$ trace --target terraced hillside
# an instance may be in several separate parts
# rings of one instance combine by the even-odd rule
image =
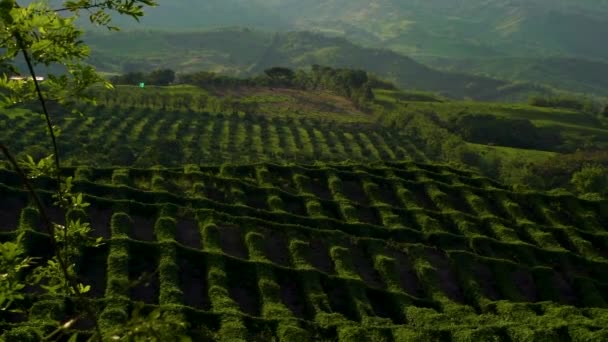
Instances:
[[[574,197],[510,191],[506,186],[474,174],[438,165],[397,162],[369,164],[278,165],[272,164],[174,169],[115,169],[65,168],[64,175],[75,177],[75,190],[84,192],[92,207],[85,213],[70,212],[90,220],[96,235],[108,239],[103,247],[85,251],[80,274],[99,298],[102,324],[107,327],[122,321],[134,300],[169,309],[190,323],[193,340],[204,340],[214,333],[222,340],[299,341],[318,340],[363,341],[600,341],[608,339],[608,201],[583,201]],[[42,257],[48,253],[48,240],[40,228],[38,211],[28,205],[28,198],[13,171],[0,170],[0,239],[6,240],[26,231],[28,253]],[[69,301],[52,297],[38,298],[32,293],[20,305],[31,306],[30,317],[43,320],[60,319],[71,311]],[[22,317],[2,314],[0,330],[18,326]],[[152,274],[147,283],[130,289],[126,284],[144,273]],[[52,179],[36,179],[39,189],[52,189]],[[51,191],[41,190],[41,196],[50,202]],[[52,212],[53,219],[61,220],[62,213]],[[84,323],[75,329],[92,329]]]
[[[241,163],[282,160],[311,162],[315,160],[333,161],[344,160],[394,160],[406,158],[424,160],[423,154],[396,129],[385,128],[353,116],[356,121],[335,120],[339,115],[328,115],[328,120],[292,113],[288,116],[273,116],[249,114],[215,114],[187,111],[99,106],[87,112],[86,116],[65,115],[56,120],[63,132],[60,141],[63,158],[80,165],[174,165],[188,163],[220,164],[224,162]],[[5,136],[12,150],[36,155],[45,150],[47,133],[36,115],[24,114],[10,117],[0,115],[0,135]],[[40,147],[32,142],[40,142]]]

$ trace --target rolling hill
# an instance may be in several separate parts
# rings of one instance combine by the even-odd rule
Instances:
[[[523,1],[483,0],[460,1],[456,2],[447,0],[411,1],[377,0],[373,1],[349,0],[312,0],[304,2],[292,0],[215,0],[202,2],[191,0],[174,1],[160,0],[158,8],[148,10],[142,25],[157,29],[198,29],[232,25],[258,27],[274,30],[294,29],[305,30],[316,30],[344,36],[355,41],[392,49],[412,55],[428,55],[457,57],[470,56],[536,56],[559,55],[608,58],[608,48],[599,44],[608,33],[607,24],[608,2],[601,0],[591,0],[582,2],[539,0]],[[134,26],[126,19],[119,24]]]
[[[604,61],[570,57],[549,57],[543,58],[525,57],[467,58],[453,58],[437,57],[435,58],[420,58],[419,60],[426,64],[442,70],[455,71],[479,75],[484,75],[510,81],[525,81],[545,84],[560,89],[565,89],[586,94],[604,97],[608,96],[608,80],[605,76],[608,72],[608,63]]]
[[[608,162],[608,118],[575,99],[537,98],[536,106],[498,101],[518,101],[533,92],[552,93],[554,88],[481,76],[495,73],[502,60],[511,64],[500,70],[507,79],[536,81],[545,72],[556,73],[548,82],[600,94],[604,83],[590,71],[602,67],[608,47],[590,48],[604,32],[608,0],[589,0],[582,4],[564,0],[499,1],[397,0],[250,0],[162,1],[168,10],[148,17],[146,24],[164,23],[165,28],[109,34],[89,30],[85,38],[95,52],[88,61],[109,75],[143,70],[116,78],[118,86],[94,86],[85,93],[98,97],[91,104],[77,99],[68,109],[47,95],[58,90],[45,82],[8,83],[13,87],[38,91],[47,125],[41,120],[36,99],[0,108],[0,342],[84,341],[98,333],[101,340],[129,340],[141,333],[160,340],[242,342],[334,341],[341,342],[467,342],[608,341],[608,200],[606,168],[595,166],[572,177],[588,161]],[[447,71],[427,67],[404,54],[433,59]],[[223,26],[232,22],[259,27],[199,30],[201,26]],[[173,82],[163,71],[147,73],[158,68],[175,68],[179,77]],[[277,68],[262,74],[269,67],[305,68],[313,64],[310,71]],[[372,76],[395,81],[401,89]],[[544,59],[528,70],[523,64]],[[550,182],[552,191],[537,190]],[[334,69],[316,64],[363,70]],[[156,324],[168,319],[177,325]]]
[[[188,334],[195,340],[218,341],[305,341],[309,340],[358,341],[533,341],[567,338],[570,342],[607,339],[608,247],[606,201],[583,201],[574,197],[509,191],[507,186],[443,165],[400,163],[304,165],[259,164],[162,170],[73,168],[62,169],[63,176],[75,176],[74,186],[93,205],[86,211],[71,211],[67,217],[78,217],[92,224],[94,236],[104,238],[103,247],[83,249],[78,275],[90,284],[102,325],[108,329],[122,322],[136,301],[144,302],[146,311],[159,307],[189,325]],[[0,169],[0,242],[23,232],[28,255],[44,258],[48,251],[48,238],[40,223],[40,212],[29,204],[16,173]],[[29,317],[52,326],[54,320],[63,321],[70,311],[70,298],[29,294],[16,305],[29,311]],[[24,316],[1,314],[0,332],[20,327]],[[50,203],[53,180],[40,178],[35,183],[43,200]],[[27,326],[5,335],[18,341],[28,337]],[[91,328],[81,321],[70,328],[86,337]],[[62,223],[65,213],[53,211],[53,218]],[[124,286],[147,273],[146,281]]]
[[[322,1],[264,0],[242,1],[237,0],[204,2],[185,0],[178,2],[161,0],[159,8],[149,9],[142,23],[137,25],[123,18],[118,23],[127,29],[136,27],[164,31],[189,31],[234,26],[271,31],[311,31],[334,37],[342,37],[364,47],[390,50],[422,62],[460,72],[470,72],[507,80],[516,80],[544,84],[574,92],[590,92],[604,97],[608,92],[605,83],[592,75],[601,75],[608,57],[608,50],[602,42],[607,34],[608,3],[598,0],[581,2],[537,0],[527,1],[477,0],[456,2],[447,0],[421,1],[398,1],[384,0],[368,1],[340,0]],[[334,49],[332,53],[346,53]]]
[[[524,83],[514,84],[496,79],[453,72],[438,71],[416,62],[410,58],[388,50],[361,47],[339,37],[329,37],[307,32],[274,33],[247,29],[236,28],[196,32],[135,31],[109,34],[91,33],[84,39],[92,48],[93,54],[90,62],[104,72],[145,71],[161,67],[173,68],[178,72],[211,71],[240,76],[259,74],[268,67],[283,66],[294,68],[308,68],[313,64],[362,69],[397,83],[401,88],[431,91],[455,98],[467,97],[480,100],[495,100],[510,101],[527,99],[531,92],[548,93],[553,91],[546,87]]]

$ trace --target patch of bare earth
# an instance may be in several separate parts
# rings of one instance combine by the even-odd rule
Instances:
[[[376,288],[385,289],[386,287],[380,275],[373,265],[371,257],[365,252],[365,247],[362,243],[354,244],[349,246],[353,263],[355,268],[367,286]]]
[[[400,251],[393,249],[388,250],[388,255],[395,258],[400,283],[401,287],[406,293],[419,298],[424,298],[425,296],[424,290],[418,277],[413,267],[413,264],[406,254]]]
[[[18,228],[19,218],[20,213],[25,203],[15,199],[6,198],[8,199],[0,199],[0,232],[8,232],[16,230]]]
[[[534,302],[538,301],[538,295],[534,280],[530,271],[526,269],[521,268],[512,273],[512,278],[520,292],[529,302]]]
[[[220,243],[223,251],[228,255],[243,259],[248,259],[248,251],[245,245],[243,234],[242,230],[239,227],[231,225],[219,225]]]
[[[317,91],[306,91],[284,88],[258,88],[243,87],[239,88],[223,89],[215,91],[214,95],[224,97],[231,96],[237,99],[252,96],[264,96],[273,97],[277,100],[262,105],[262,108],[268,110],[261,112],[267,112],[271,113],[284,110],[294,113],[306,114],[307,113],[324,113],[336,115],[336,114],[346,118],[351,118],[356,117],[362,119],[369,117],[369,115],[357,109],[351,100],[346,98],[325,92]]]
[[[496,300],[500,299],[500,295],[495,283],[493,275],[490,269],[486,265],[478,264],[474,264],[473,271],[474,276],[475,275],[476,279],[480,286],[484,296],[492,300]]]
[[[82,258],[80,263],[81,267],[78,271],[79,276],[83,283],[92,285],[90,293],[96,298],[100,298],[104,296],[106,283],[106,270],[108,250],[107,246],[103,246],[99,248],[86,249],[83,253]]]
[[[185,246],[190,247],[196,249],[200,249],[202,248],[200,231],[199,226],[197,221],[192,219],[186,219],[184,220],[178,220],[176,228],[176,241]]]
[[[109,239],[111,234],[110,225],[111,218],[112,214],[111,210],[101,210],[92,208],[88,210],[88,217],[89,217],[92,230],[92,235],[95,237],[101,237],[105,239]]]
[[[359,220],[362,222],[374,225],[382,225],[382,221],[380,216],[378,212],[375,208],[371,207],[359,206],[355,208],[358,214],[359,218]]]
[[[432,211],[438,211],[437,207],[433,201],[429,196],[426,191],[424,187],[418,187],[416,188],[411,190],[416,200],[417,204],[423,208],[424,209]]]
[[[369,206],[370,202],[361,185],[359,182],[352,180],[342,181],[342,191],[346,197],[354,202],[364,206]]]
[[[292,198],[288,198],[284,201],[286,208],[287,211],[295,215],[302,216],[306,216],[307,214],[306,209],[301,199],[297,197],[290,197]]]
[[[267,196],[265,191],[256,191],[248,193],[245,199],[247,207],[248,206],[257,209],[263,210],[267,210],[269,209],[267,203]]]
[[[552,283],[556,287],[560,294],[560,300],[563,304],[570,305],[577,305],[578,302],[576,293],[569,283],[564,275],[560,273],[553,272],[553,279]]]
[[[210,310],[211,304],[208,294],[207,274],[205,264],[202,259],[198,262],[189,258],[183,256],[179,259],[180,279],[180,287],[183,292],[185,305],[199,309],[206,310]]]
[[[209,187],[204,189],[204,193],[205,197],[215,202],[223,203],[227,201],[226,200],[225,192],[213,187]]]
[[[313,194],[318,197],[324,200],[332,200],[333,198],[332,194],[328,187],[327,183],[325,179],[317,178],[311,178],[310,181],[310,189]]]
[[[160,286],[158,275],[156,271],[157,265],[157,260],[143,257],[132,257],[129,261],[129,266],[130,280],[133,281],[139,280],[135,286],[130,289],[130,298],[135,301],[141,301],[147,304],[157,304],[159,296]]]
[[[287,247],[287,241],[285,236],[281,233],[273,231],[264,232],[265,237],[264,241],[265,247],[265,253],[270,260],[274,263],[284,266],[289,267],[290,265],[289,251]]]
[[[277,281],[280,287],[281,297],[282,301],[293,313],[297,317],[301,319],[312,319],[312,315],[309,308],[306,303],[306,296],[302,288],[300,288],[300,282],[299,282],[296,274],[285,272],[277,272]]]
[[[396,195],[395,191],[391,183],[381,183],[379,184],[378,185],[378,193],[381,201],[394,207],[400,207],[402,206],[399,201],[399,200]]]
[[[452,300],[463,305],[465,303],[465,299],[463,291],[458,282],[458,278],[452,269],[450,262],[446,255],[442,252],[437,250],[429,250],[427,254],[429,261],[436,270],[439,282],[439,286],[444,293]]]
[[[226,261],[226,271],[228,275],[228,283],[230,296],[237,302],[243,312],[253,316],[259,316],[260,312],[261,304],[257,281],[257,276],[254,268],[244,265],[242,262],[228,259]]]
[[[310,264],[319,270],[328,274],[335,274],[335,267],[333,261],[330,256],[328,247],[322,241],[318,239],[313,239],[310,243],[310,249],[308,255],[309,260],[308,260]]]
[[[131,238],[142,241],[155,241],[154,225],[155,223],[154,218],[150,217],[132,216],[133,224],[131,232]]]

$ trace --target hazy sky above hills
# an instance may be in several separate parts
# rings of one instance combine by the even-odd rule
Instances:
[[[464,1],[444,0],[305,0],[159,0],[159,6],[146,11],[147,15],[139,24],[127,18],[116,18],[115,22],[126,29],[139,28],[166,30],[191,30],[235,26],[258,28],[275,31],[298,30],[308,30],[343,36],[355,42],[369,46],[387,48],[410,55],[465,57],[530,56],[553,56],[557,55],[580,56],[608,59],[608,49],[603,42],[608,33],[608,0],[575,1],[569,0],[471,0]]]

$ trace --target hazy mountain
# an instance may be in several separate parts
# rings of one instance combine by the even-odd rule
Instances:
[[[160,6],[149,10],[141,25],[158,29],[196,29],[235,25],[274,29],[315,30],[330,34],[344,36],[356,42],[377,47],[386,47],[412,55],[457,56],[543,56],[552,55],[589,56],[597,58],[608,58],[608,45],[603,44],[604,37],[608,36],[608,0],[573,1],[569,0],[411,0],[407,1],[387,0],[215,0],[159,0]],[[134,25],[124,17],[116,21],[127,28]]]
[[[314,64],[363,69],[395,82],[402,88],[439,92],[446,96],[461,98],[467,97],[488,100],[521,100],[527,97],[531,91],[544,89],[525,84],[514,85],[508,82],[490,78],[436,70],[419,63],[408,57],[389,50],[362,47],[340,37],[327,37],[323,35],[307,32],[274,33],[255,30],[234,28],[199,32],[182,32],[136,31],[113,34],[88,34],[86,41],[92,47],[93,55],[90,61],[101,70],[109,72],[146,71],[156,68],[168,67],[180,72],[191,72],[205,70],[243,76],[262,73],[265,69],[274,66],[284,66],[294,68],[307,68]]]
[[[544,57],[536,58],[522,57],[490,58],[459,58],[433,57],[431,58],[421,58],[423,63],[448,71],[456,71],[480,75],[490,75],[502,79],[515,81],[522,80],[546,84],[557,88],[608,97],[608,62],[571,57]]]

